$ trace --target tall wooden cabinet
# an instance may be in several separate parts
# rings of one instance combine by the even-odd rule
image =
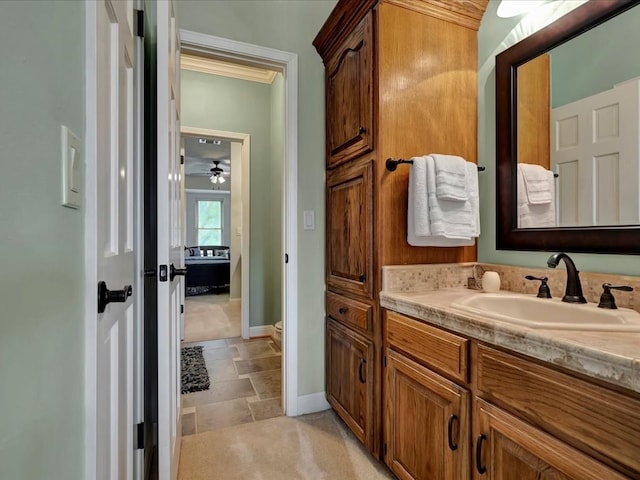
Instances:
[[[477,126],[477,30],[488,0],[340,0],[313,42],[325,65],[326,125],[326,313],[326,392],[328,401],[374,455],[381,455],[382,435],[382,346],[378,299],[381,283],[380,268],[384,265],[476,261],[476,247],[434,248],[409,246],[406,239],[408,167],[401,167],[391,174],[385,167],[386,158],[404,158],[431,153],[455,154],[476,163]]]

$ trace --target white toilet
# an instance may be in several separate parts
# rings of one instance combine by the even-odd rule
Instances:
[[[275,329],[274,342],[279,348],[282,348],[282,337],[283,323],[282,321],[278,321],[274,326]]]

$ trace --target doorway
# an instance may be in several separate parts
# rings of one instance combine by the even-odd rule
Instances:
[[[293,416],[298,415],[297,361],[297,309],[297,172],[297,55],[280,51],[193,32],[180,31],[183,53],[204,57],[222,59],[240,64],[257,66],[274,70],[282,74],[284,86],[283,112],[284,122],[284,143],[283,147],[284,161],[282,174],[283,180],[282,203],[282,229],[283,247],[278,258],[281,266],[282,290],[281,300],[284,329],[282,345],[283,355],[283,382],[282,403],[286,415]],[[243,277],[243,281],[249,282],[249,278]],[[252,276],[258,272],[250,272]]]

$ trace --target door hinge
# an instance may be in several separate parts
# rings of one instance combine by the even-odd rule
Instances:
[[[135,10],[136,22],[136,30],[135,35],[138,37],[144,37],[144,11],[142,10]]]
[[[180,313],[183,314],[184,314],[184,304],[181,304]]]
[[[285,264],[287,264],[289,262],[289,258],[287,253],[285,253]]]
[[[184,155],[181,155],[180,158],[180,164],[183,165],[184,165],[185,161],[185,159]]]
[[[144,449],[144,424],[143,422],[136,425],[135,426],[134,434],[135,438],[135,448],[138,449]]]
[[[168,266],[163,264],[164,265],[159,265],[159,281],[162,282],[167,282],[168,278]]]

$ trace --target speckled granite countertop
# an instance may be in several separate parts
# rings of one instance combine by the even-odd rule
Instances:
[[[476,295],[480,292],[461,287],[409,292],[385,291],[380,292],[380,302],[381,306],[487,343],[505,348],[640,393],[640,333],[564,330],[534,329],[494,320],[452,308],[451,303],[470,295]]]

